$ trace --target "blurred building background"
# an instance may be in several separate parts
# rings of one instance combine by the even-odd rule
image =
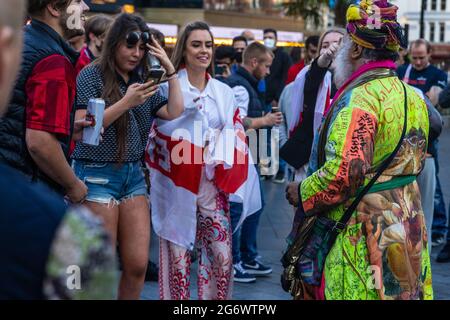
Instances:
[[[283,5],[284,0],[176,0],[95,0],[86,1],[91,8],[92,13],[98,12],[115,13],[122,11],[136,12],[142,15],[147,22],[160,29],[167,37],[168,45],[175,43],[177,32],[186,24],[192,21],[199,20],[207,22],[212,28],[218,44],[231,44],[231,39],[235,36],[240,35],[243,30],[250,29],[255,33],[257,40],[262,40],[262,29],[270,27],[279,31],[280,46],[303,46],[305,35],[321,32],[314,26],[308,31],[302,18],[297,16],[286,16],[286,9]]]
[[[424,38],[429,41],[435,43],[441,43],[450,42],[450,0],[425,0],[425,9]],[[422,0],[390,0],[399,7],[398,17],[401,23],[409,29],[409,40],[420,38],[420,17]]]
[[[450,70],[450,0],[390,0],[399,7],[398,17],[400,22],[407,30],[408,38],[410,42],[420,38],[420,18],[422,1],[424,1],[425,12],[424,21],[424,38],[432,43],[433,51],[432,52],[433,63],[438,65],[446,70]]]
[[[328,27],[345,24],[345,14],[347,6],[358,0],[203,0],[87,0],[92,12],[104,12],[112,14],[120,12],[136,12],[142,15],[151,26],[161,30],[166,36],[166,41],[169,46],[173,46],[179,31],[188,22],[199,20],[207,22],[212,28],[217,44],[231,44],[232,38],[240,34],[244,29],[251,29],[255,34],[257,40],[262,40],[262,29],[269,27],[279,31],[279,45],[287,47],[302,46],[306,37],[313,34],[319,34]],[[446,70],[450,70],[450,0],[389,0],[399,7],[398,17],[399,21],[405,28],[409,42],[420,38],[420,21],[422,1],[425,7],[424,26],[424,38],[433,44],[433,62]]]

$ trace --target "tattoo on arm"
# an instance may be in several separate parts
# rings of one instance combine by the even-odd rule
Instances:
[[[249,118],[247,117],[243,119],[243,124],[245,129],[248,130],[246,129],[251,129],[252,124],[252,120]]]

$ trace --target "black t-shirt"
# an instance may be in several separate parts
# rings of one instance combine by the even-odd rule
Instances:
[[[129,121],[126,144],[126,148],[123,162],[135,162],[141,160],[143,156],[150,131],[154,118],[159,109],[167,104],[167,99],[161,96],[159,92],[150,98],[143,104],[129,110]],[[72,158],[76,160],[82,160],[94,162],[119,162],[118,148],[116,136],[116,131],[114,123],[105,130],[102,140],[98,146],[92,146],[78,142],[74,152]],[[77,79],[77,90],[76,107],[78,110],[87,108],[88,103],[91,98],[99,98],[102,96],[103,84],[103,78],[99,66],[94,64],[83,69],[80,73]],[[133,78],[126,84],[121,77],[119,80],[121,93],[125,94],[129,85],[137,82],[142,83],[142,81],[133,81]],[[136,80],[139,77],[134,75]],[[106,105],[106,108],[110,106]]]
[[[434,85],[443,89],[447,86],[447,74],[441,70],[430,64],[428,67],[420,71],[418,71],[412,67],[407,83],[421,90],[425,95]],[[409,65],[403,65],[397,68],[397,73],[399,78],[403,80]]]

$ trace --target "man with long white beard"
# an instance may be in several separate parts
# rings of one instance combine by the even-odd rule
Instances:
[[[319,243],[329,235],[320,232],[338,230],[336,241],[324,243],[330,249],[322,251],[310,246],[297,264],[303,291],[297,298],[328,299],[433,299],[431,282],[430,263],[424,219],[416,178],[424,164],[429,126],[426,105],[413,88],[402,82],[396,75],[395,71],[399,48],[406,46],[404,35],[396,19],[397,7],[384,0],[378,1],[362,0],[359,5],[351,5],[347,13],[347,34],[336,60],[335,82],[339,89],[313,148],[308,177],[299,184],[291,184],[287,190],[287,197],[290,203],[300,208],[296,214],[303,217],[317,215],[335,227],[321,230],[315,228],[312,238]],[[364,190],[374,176],[375,185]],[[365,196],[352,205],[353,201],[361,194]],[[295,223],[291,237],[296,235],[297,227]],[[373,21],[376,17],[375,12],[381,16],[380,21]]]

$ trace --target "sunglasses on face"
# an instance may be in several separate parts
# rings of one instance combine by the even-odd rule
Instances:
[[[130,33],[126,36],[127,47],[132,47],[136,46],[140,39],[143,43],[146,44],[150,42],[150,34],[147,32],[139,32],[135,31]]]

